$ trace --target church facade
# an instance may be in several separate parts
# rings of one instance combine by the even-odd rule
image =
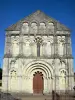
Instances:
[[[5,46],[4,56],[3,63],[3,67],[2,86],[2,90],[4,91],[15,92],[34,93],[44,93],[48,94],[49,93],[53,91],[51,90],[59,91],[64,90],[62,91],[69,90],[73,90],[74,82],[73,60],[72,54],[71,39],[70,35],[70,30],[66,27],[54,19],[46,15],[42,12],[38,10],[34,13],[12,25],[6,29]]]

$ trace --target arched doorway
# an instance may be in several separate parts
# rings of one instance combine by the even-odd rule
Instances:
[[[43,89],[44,85],[43,75],[42,72],[37,71],[37,73],[36,71],[34,75],[33,76],[33,93],[39,93],[37,94],[43,93]]]

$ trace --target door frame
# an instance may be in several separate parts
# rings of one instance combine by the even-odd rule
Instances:
[[[37,71],[37,73],[36,71],[34,75],[33,73],[33,93],[36,94],[43,94],[44,86],[44,80],[42,72]],[[39,76],[40,76],[40,77],[39,78]],[[34,78],[35,78],[35,79],[34,80]],[[40,81],[41,81],[41,82],[40,83]],[[40,84],[40,85],[39,86],[39,84]],[[35,92],[35,90],[36,90],[36,91]]]

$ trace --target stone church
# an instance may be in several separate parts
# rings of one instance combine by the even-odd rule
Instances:
[[[67,27],[60,23],[56,20],[46,15],[41,11],[38,10],[30,15],[22,19],[16,23],[10,26],[6,29],[5,40],[5,46],[3,63],[3,67],[2,86],[2,91],[9,92],[20,92],[32,94],[36,94],[41,93],[48,94],[53,91],[51,90],[60,91],[73,90],[74,83],[74,79],[73,62],[72,52],[70,32],[72,32]]]

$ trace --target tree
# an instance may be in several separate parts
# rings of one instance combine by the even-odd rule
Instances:
[[[2,69],[0,67],[0,81],[2,78]]]

